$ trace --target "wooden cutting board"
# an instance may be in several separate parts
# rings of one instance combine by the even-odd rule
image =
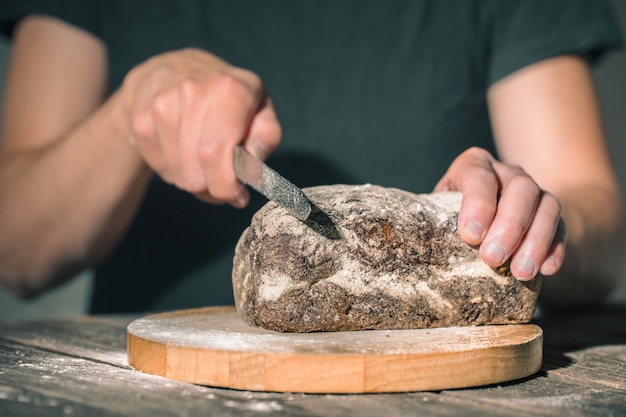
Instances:
[[[542,361],[542,329],[533,324],[405,330],[310,333],[282,333],[251,327],[242,321],[234,307],[211,307],[151,315],[133,321],[128,327],[128,359],[131,366],[143,372],[201,385],[260,391],[323,393],[358,393],[436,390],[494,384],[526,377],[538,371]]]

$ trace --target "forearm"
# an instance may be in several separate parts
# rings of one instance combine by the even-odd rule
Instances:
[[[36,151],[3,153],[0,163],[0,274],[0,281],[13,292],[21,296],[32,295],[66,278],[99,259],[108,251],[123,232],[134,215],[151,173],[128,142],[128,133],[118,96],[113,96],[109,101],[77,127],[51,145]]]
[[[559,196],[562,206],[562,217],[567,227],[567,249],[564,263],[558,275],[543,278],[541,297],[543,304],[547,307],[565,307],[595,304],[605,300],[626,273],[626,259],[624,255],[626,247],[626,224],[624,207],[617,188],[606,189],[591,187],[574,190]]]
[[[558,275],[543,278],[541,299],[546,307],[572,307],[598,303],[605,298],[623,275],[624,266],[624,209],[617,181],[606,144],[590,69],[583,59],[576,56],[558,56],[525,67],[494,84],[489,91],[489,105],[499,157],[504,163],[522,167],[542,189],[556,196],[561,205],[561,216],[567,228],[565,258]]]

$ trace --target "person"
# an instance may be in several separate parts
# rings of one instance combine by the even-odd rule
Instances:
[[[523,281],[555,275],[543,280],[542,302],[553,307],[586,305],[602,301],[619,279],[623,267],[624,213],[620,191],[606,147],[589,67],[606,51],[621,45],[621,34],[610,5],[600,1],[543,2],[449,1],[334,2],[246,1],[71,1],[51,1],[5,2],[0,13],[0,28],[13,39],[3,109],[0,167],[0,281],[20,297],[31,297],[93,265],[96,274],[91,312],[98,313],[147,311],[233,303],[229,279],[235,242],[264,199],[250,192],[235,177],[232,161],[233,147],[240,144],[300,186],[368,182],[419,192],[458,190],[464,194],[458,223],[460,236],[469,244],[479,246],[482,259],[493,268],[509,262],[513,275]]]

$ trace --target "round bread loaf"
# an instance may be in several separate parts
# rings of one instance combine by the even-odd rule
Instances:
[[[251,325],[273,330],[290,332],[337,331],[375,329],[407,329],[529,322],[533,315],[540,285],[540,278],[527,282],[520,282],[510,275],[508,268],[492,269],[480,259],[478,249],[463,242],[456,231],[461,194],[452,192],[417,195],[401,190],[370,185],[331,185],[305,189],[306,196],[321,210],[304,223],[273,202],[269,202],[257,212],[236,246],[232,276],[236,306],[244,321]]]

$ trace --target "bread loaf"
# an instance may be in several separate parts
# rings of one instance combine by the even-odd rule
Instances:
[[[378,329],[405,329],[527,322],[532,318],[540,284],[539,278],[529,282],[520,282],[510,275],[507,268],[492,269],[480,259],[478,249],[463,242],[456,231],[461,194],[453,192],[415,195],[401,190],[370,185],[332,185],[305,189],[306,196],[324,212],[304,223],[271,201],[257,212],[236,246],[232,276],[236,306],[244,321],[251,325],[284,332],[336,331]]]

